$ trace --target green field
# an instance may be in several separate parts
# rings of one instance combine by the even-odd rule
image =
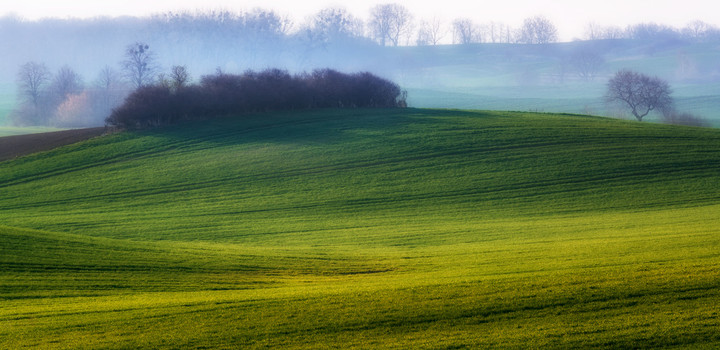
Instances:
[[[0,164],[0,348],[405,348],[452,349],[494,347],[507,348],[717,348],[720,341],[720,130],[669,126],[581,116],[502,112],[401,109],[276,113],[113,135]]]

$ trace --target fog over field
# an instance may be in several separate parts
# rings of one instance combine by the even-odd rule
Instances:
[[[624,27],[587,22],[582,34],[572,41],[562,38],[552,16],[530,16],[515,23],[494,21],[483,22],[469,18],[442,19],[425,17],[402,5],[381,4],[371,8],[364,14],[354,13],[341,7],[329,7],[302,18],[296,18],[276,10],[258,8],[251,10],[186,10],[159,12],[143,17],[110,17],[26,19],[18,14],[0,18],[0,41],[4,54],[0,67],[0,125],[71,127],[98,126],[134,87],[123,67],[128,48],[140,42],[152,56],[152,84],[169,77],[172,67],[184,66],[195,83],[208,74],[279,68],[295,74],[326,68],[347,72],[368,71],[393,81],[408,91],[408,102],[415,107],[430,107],[576,113],[632,118],[625,109],[605,103],[606,82],[620,69],[630,69],[668,81],[672,89],[676,108],[709,125],[720,125],[720,98],[714,93],[720,85],[720,31],[711,23],[695,21],[681,27],[643,21]],[[27,88],[23,93],[21,71],[27,63],[35,63],[46,72],[33,101],[33,111],[29,111]],[[395,16],[395,29],[382,29],[378,23],[381,14]],[[654,112],[647,120],[660,121],[663,117]]]

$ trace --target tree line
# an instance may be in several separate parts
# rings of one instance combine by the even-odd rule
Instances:
[[[207,38],[225,38],[232,36],[239,45],[252,45],[260,41],[290,41],[310,45],[321,45],[333,42],[352,40],[367,40],[382,46],[419,45],[434,45],[451,42],[457,44],[480,43],[500,43],[543,44],[558,41],[557,27],[545,16],[533,16],[525,19],[519,27],[515,28],[504,23],[494,21],[483,23],[467,18],[456,18],[446,22],[437,18],[418,18],[405,6],[395,3],[385,3],[370,7],[368,20],[363,20],[341,7],[330,7],[322,9],[304,21],[299,22],[276,11],[259,8],[243,12],[223,10],[186,11],[157,13],[147,18],[99,18],[87,20],[66,21],[54,19],[42,20],[33,24],[62,30],[75,31],[91,27],[113,30],[125,29],[129,27],[140,28],[145,32],[166,33],[167,38],[201,32]],[[588,22],[583,37],[577,40],[624,39],[649,39],[720,40],[720,29],[713,25],[702,21],[693,21],[681,29],[657,23],[638,23],[624,28]],[[32,24],[10,15],[0,19],[0,27],[17,30],[19,26]],[[63,28],[68,22],[73,23],[72,28]]]

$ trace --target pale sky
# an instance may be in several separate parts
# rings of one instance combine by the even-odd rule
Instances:
[[[332,6],[345,8],[358,17],[366,19],[370,8],[377,4],[394,2],[406,6],[417,19],[437,17],[448,23],[458,17],[468,17],[479,23],[500,22],[516,27],[520,26],[524,18],[541,14],[550,19],[558,27],[561,40],[566,41],[583,36],[587,23],[594,22],[601,25],[617,25],[622,27],[643,22],[653,22],[682,27],[694,20],[701,20],[720,27],[720,12],[714,0],[601,0],[593,1],[571,0],[451,0],[432,1],[426,0],[389,0],[385,1],[333,0],[166,0],[1,0],[0,15],[15,14],[29,20],[46,17],[73,17],[82,18],[98,16],[120,16],[124,15],[141,16],[171,10],[224,9],[240,11],[258,7],[275,10],[292,18],[295,23],[301,23],[309,16],[321,9]]]

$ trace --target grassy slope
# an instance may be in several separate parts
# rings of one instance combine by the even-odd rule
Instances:
[[[455,348],[485,346],[638,346],[709,345],[718,343],[720,283],[716,268],[720,262],[720,131],[673,127],[585,117],[528,114],[417,110],[388,111],[347,111],[273,115],[156,131],[120,134],[0,164],[0,251],[0,347],[111,347],[301,347],[305,346]]]

